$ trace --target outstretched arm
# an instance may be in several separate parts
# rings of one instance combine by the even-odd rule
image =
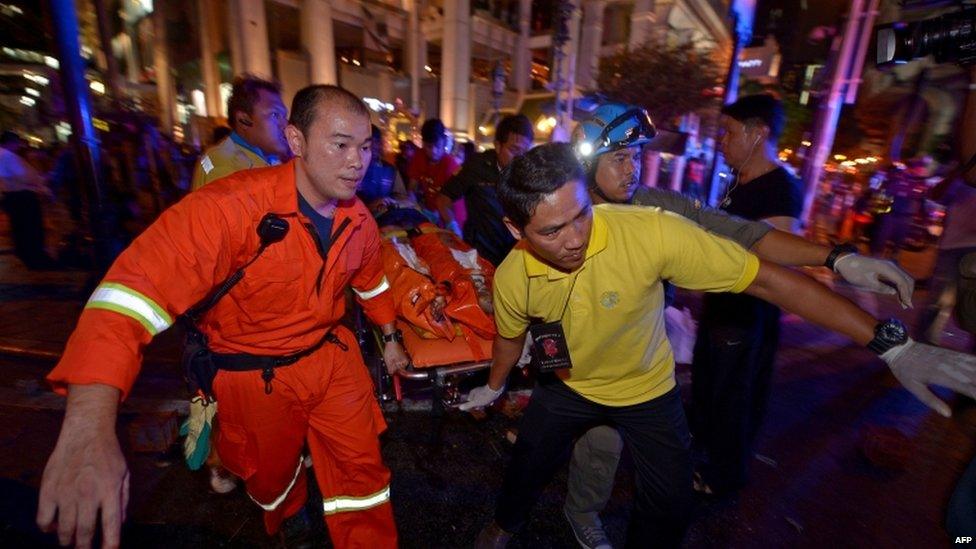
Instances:
[[[892,262],[859,255],[855,253],[844,253],[834,261],[834,270],[848,282],[857,287],[888,295],[897,294],[903,306],[911,306],[911,300],[914,289],[914,279]],[[785,266],[823,266],[832,249],[814,243],[788,232],[773,230],[768,233],[755,244],[753,251],[761,258]]]
[[[822,266],[831,252],[830,248],[816,244],[786,231],[773,229],[768,223],[750,221],[730,215],[723,211],[706,206],[699,201],[672,191],[642,188],[634,197],[634,204],[658,207],[689,219],[711,232],[730,239],[753,252],[761,258],[785,266]],[[892,262],[846,253],[835,262],[834,268],[846,281],[860,288],[884,294],[897,294],[903,306],[910,306],[915,280]]]
[[[41,483],[37,522],[43,531],[52,531],[56,526],[60,544],[65,545],[73,543],[78,547],[90,547],[97,519],[100,513],[104,548],[119,547],[121,525],[124,520],[129,488],[129,473],[118,443],[115,429],[120,390],[107,385],[92,384],[88,385],[69,385],[66,413],[56,446],[46,466]]]
[[[745,292],[775,304],[816,324],[848,336],[860,345],[867,345],[874,337],[875,319],[848,300],[836,294],[809,278],[773,264],[762,261],[757,276]],[[902,385],[920,400],[947,418],[951,413],[949,407],[928,390],[928,385],[941,385],[976,399],[976,356],[957,352],[915,342],[910,340],[880,355]]]

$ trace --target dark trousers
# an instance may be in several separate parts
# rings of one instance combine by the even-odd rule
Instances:
[[[697,337],[692,367],[693,423],[696,444],[706,451],[708,459],[702,470],[706,481],[716,494],[730,494],[743,487],[747,480],[753,443],[766,411],[772,381],[773,367],[779,340],[779,313],[775,310],[732,326],[710,326],[703,321]]]
[[[593,426],[606,423],[615,426],[633,455],[636,477],[636,502],[629,526],[627,546],[632,547],[674,547],[680,545],[687,527],[693,500],[688,428],[677,388],[660,397],[641,404],[619,407],[604,406],[585,399],[560,381],[549,379],[537,385],[520,425],[518,436],[497,503],[495,520],[505,531],[513,532],[522,526],[541,493],[556,471],[567,459],[574,439]]]
[[[29,191],[17,191],[3,194],[2,204],[3,210],[9,216],[15,254],[28,268],[41,268],[48,267],[51,261],[44,248],[44,231],[40,200],[36,193]]]
[[[945,305],[950,311],[959,298],[960,262],[965,255],[976,252],[976,247],[939,249],[928,292],[928,301],[925,307],[918,316],[916,328],[916,339],[936,345],[940,345],[941,333],[930,333]],[[943,292],[951,292],[952,296],[949,300],[943,300]]]
[[[949,502],[947,512],[947,529],[951,538],[962,537],[976,537],[976,458],[974,458],[969,465],[960,479]]]

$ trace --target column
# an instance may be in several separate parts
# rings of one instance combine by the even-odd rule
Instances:
[[[243,38],[240,32],[241,27],[240,22],[240,7],[237,0],[227,0],[227,20],[226,33],[230,57],[232,72],[235,77],[245,72],[243,57]]]
[[[633,49],[642,44],[650,38],[653,27],[656,21],[655,12],[655,0],[636,0],[631,18],[631,25],[628,49]]]
[[[660,165],[660,153],[645,147],[642,157],[642,169],[640,182],[643,186],[652,188],[657,187]]]
[[[595,89],[599,72],[599,62],[603,30],[603,19],[606,2],[602,0],[586,0],[583,5],[583,16],[578,63],[578,72],[576,80],[582,89]]]
[[[420,113],[420,84],[425,75],[426,53],[427,45],[420,24],[420,12],[423,6],[423,0],[406,0],[405,7],[408,13],[408,31],[406,39],[405,55],[407,56],[406,67],[411,77],[410,106],[411,112]]]
[[[683,181],[686,164],[686,159],[684,155],[675,155],[672,161],[671,172],[670,189],[678,192],[682,192]]]
[[[512,61],[512,86],[521,94],[526,93],[530,87],[531,79],[531,69],[532,57],[529,45],[530,36],[532,0],[519,0],[519,33]]]
[[[572,12],[568,25],[569,38],[562,48],[562,57],[555,64],[555,75],[559,79],[553,82],[554,91],[561,101],[557,101],[557,105],[565,103],[564,110],[556,113],[557,124],[552,133],[551,138],[552,142],[569,142],[572,126],[572,114],[574,101],[576,93],[576,63],[579,47],[580,25],[580,11],[573,0],[562,0],[572,6]]]
[[[141,66],[136,54],[133,38],[136,34],[135,30],[129,22],[125,20],[124,25],[124,52],[126,63],[126,77],[129,82],[135,83],[140,81],[141,77]]]
[[[111,29],[108,11],[104,0],[94,0],[99,34],[99,44],[105,59],[105,69],[109,94],[113,101],[121,101],[124,97],[124,82],[120,74],[118,61],[114,55],[111,42],[112,42]]]
[[[237,3],[239,19],[236,31],[241,41],[243,66],[244,72],[263,78],[273,78],[272,72],[264,0],[230,0]]]
[[[157,3],[152,14],[152,18],[154,34],[153,41],[153,51],[159,109],[159,117],[161,129],[165,134],[171,135],[175,120],[175,92],[173,79],[170,69],[166,28],[166,17],[163,3]]]
[[[470,90],[471,17],[469,0],[445,0],[444,4],[441,81],[440,117],[447,128],[454,132],[456,138],[468,138]]]
[[[197,7],[199,25],[201,60],[201,74],[203,83],[207,115],[210,119],[220,118],[222,113],[220,91],[220,73],[216,62],[214,49],[216,29],[213,16],[214,4],[213,0],[198,0]]]
[[[331,0],[303,0],[301,6],[301,33],[303,45],[308,54],[310,84],[338,84],[334,40]]]

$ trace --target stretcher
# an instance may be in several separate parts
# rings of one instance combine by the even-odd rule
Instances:
[[[408,233],[401,228],[383,228],[384,240],[381,248],[386,276],[391,285],[398,315],[397,326],[403,334],[405,348],[411,359],[410,366],[391,378],[387,373],[382,360],[380,333],[372,329],[370,346],[374,351],[374,380],[379,398],[386,401],[403,399],[404,380],[428,382],[433,392],[433,403],[435,414],[460,403],[458,383],[464,376],[489,368],[495,327],[491,309],[490,286],[494,271],[493,265],[477,256],[476,252],[453,234],[424,223]]]
[[[388,375],[380,353],[378,352],[375,378],[378,397],[383,401],[402,401],[404,395],[403,380],[419,381],[429,385],[432,391],[433,412],[437,414],[460,404],[461,396],[458,386],[461,379],[468,375],[486,369],[490,366],[492,341],[475,335],[469,340],[424,339],[417,335],[413,328],[401,320],[396,323],[404,335],[404,346],[411,359],[410,366],[393,376]],[[374,330],[373,335],[376,349],[381,349],[378,331]]]

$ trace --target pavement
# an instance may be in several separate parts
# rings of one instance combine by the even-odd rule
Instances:
[[[786,315],[767,422],[757,444],[751,482],[734,503],[702,503],[685,542],[687,547],[806,546],[945,546],[951,543],[943,528],[945,505],[954,483],[976,451],[976,407],[967,399],[950,397],[955,416],[947,420],[925,408],[900,387],[881,362],[849,341]],[[0,545],[7,547],[41,547],[55,545],[33,527],[37,489],[44,464],[57,438],[64,400],[50,393],[42,379],[62,351],[90,288],[84,272],[28,272],[11,255],[0,255],[0,454]],[[508,435],[518,420],[492,409],[483,420],[452,410],[439,419],[430,412],[428,389],[417,384],[407,386],[409,403],[386,405],[389,428],[383,439],[383,456],[393,473],[392,496],[402,547],[466,547],[490,519],[494,501],[511,448]],[[185,409],[185,393],[177,363],[180,336],[171,330],[150,344],[142,374],[120,414],[119,435],[132,473],[132,491],[122,545],[132,547],[274,547],[276,542],[264,535],[260,514],[240,488],[225,496],[210,492],[205,472],[189,472],[180,459],[178,444],[146,451],[147,436],[164,432]],[[562,468],[540,499],[525,530],[513,538],[511,547],[572,547],[577,546],[561,515],[567,472]],[[611,501],[602,516],[612,541],[622,547],[633,499],[633,469],[625,455]],[[915,311],[903,311],[891,298],[870,296],[839,285],[837,289],[877,316],[898,316],[911,325]],[[971,349],[969,336],[950,324],[945,345]],[[931,266],[931,256],[904,257],[907,268],[919,277]],[[690,388],[687,370],[680,368],[678,377],[685,393]],[[329,546],[324,526],[315,532],[318,545]],[[699,305],[695,295],[681,296],[693,310]],[[916,308],[926,299],[924,288],[916,293]]]

